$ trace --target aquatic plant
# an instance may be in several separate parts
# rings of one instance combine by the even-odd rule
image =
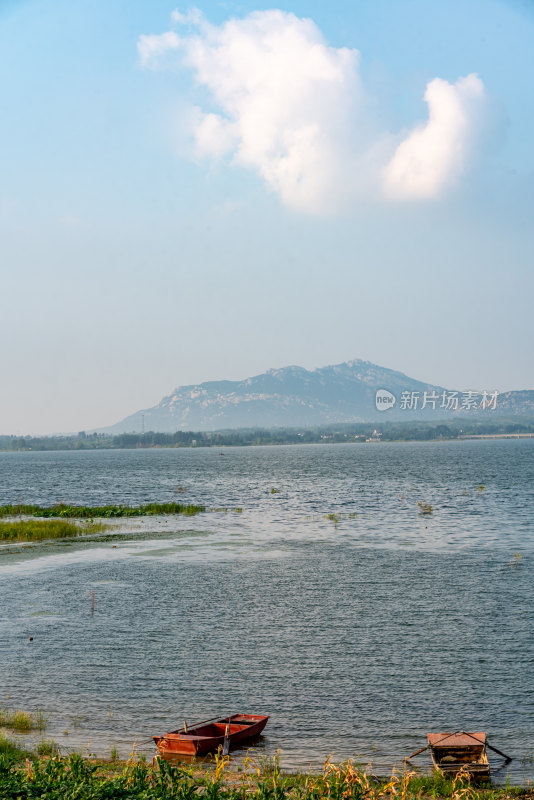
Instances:
[[[55,741],[51,739],[49,740],[43,738],[36,748],[36,753],[41,756],[51,756],[59,751],[59,747]]]
[[[422,515],[431,515],[433,512],[433,508],[431,504],[419,501],[417,504]]]
[[[45,715],[42,709],[38,707],[36,710],[34,717],[38,729],[41,733],[47,728],[48,719]]]
[[[11,711],[7,709],[0,709],[0,727],[6,728],[23,733],[28,732],[34,729],[44,730],[46,727],[46,719],[38,709],[34,715],[22,710]]]
[[[159,503],[155,502],[137,506],[119,505],[91,506],[80,506],[61,503],[50,506],[42,506],[30,504],[9,504],[0,506],[0,517],[25,515],[34,517],[51,518],[77,518],[82,519],[105,518],[137,517],[144,516],[181,514],[191,516],[206,511],[205,506],[189,504],[187,505],[173,502]]]
[[[18,520],[14,521],[0,521],[0,541],[38,541],[74,537],[84,534],[99,533],[107,528],[103,523],[86,523],[82,524],[61,520]]]

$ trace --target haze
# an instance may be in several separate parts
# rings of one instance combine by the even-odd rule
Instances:
[[[533,110],[532,104],[534,12],[522,2],[367,0],[353,3],[203,3],[198,9],[161,2],[20,1],[0,3],[0,61],[2,65],[0,212],[2,372],[0,433],[45,433],[97,428],[157,402],[175,386],[213,379],[238,379],[292,363],[311,368],[361,357],[433,384],[506,390],[534,387],[532,347]]]

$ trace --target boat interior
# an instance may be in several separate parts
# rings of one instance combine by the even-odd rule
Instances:
[[[249,728],[258,722],[258,719],[239,719],[239,722],[234,722],[232,717],[227,719],[198,726],[188,728],[186,732],[182,729],[170,732],[175,735],[188,736],[216,737],[220,736],[225,737],[227,725],[229,725],[229,731],[230,735],[238,733]]]

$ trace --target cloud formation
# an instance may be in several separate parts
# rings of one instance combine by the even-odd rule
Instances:
[[[429,111],[428,121],[423,125],[419,125],[402,141],[385,170],[384,179],[386,193],[395,198],[429,198],[437,196],[442,190],[455,181],[465,171],[475,141],[485,95],[484,85],[477,75],[471,74],[452,85],[446,81],[436,78],[427,84],[425,98]]]
[[[313,21],[280,10],[256,11],[241,19],[232,19],[219,26],[211,25],[196,8],[185,14],[174,11],[171,20],[182,29],[180,36],[175,31],[141,36],[137,45],[142,66],[159,66],[168,51],[177,51],[184,66],[192,70],[198,84],[206,89],[215,110],[195,109],[193,128],[195,158],[229,158],[232,164],[255,170],[286,205],[307,212],[323,214],[337,211],[355,198],[385,196],[395,200],[436,197],[460,176],[469,164],[470,149],[476,139],[485,89],[476,74],[461,78],[453,85],[439,78],[428,83],[425,95],[429,110],[428,122],[416,126],[401,142],[388,131],[373,131],[359,72],[359,52],[355,49],[330,47]]]
[[[180,44],[180,40],[175,32],[170,31],[162,34],[155,34],[141,35],[138,40],[137,47],[141,65],[145,67],[156,66],[157,60],[170,50],[174,50],[178,48]]]

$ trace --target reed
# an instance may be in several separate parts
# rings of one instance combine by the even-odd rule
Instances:
[[[76,753],[62,757],[54,742],[42,742],[34,755],[25,751],[16,742],[0,737],[0,797],[22,800],[45,797],[49,800],[187,800],[425,800],[511,800],[516,797],[532,800],[532,790],[509,787],[473,787],[466,775],[459,774],[452,782],[438,772],[430,776],[421,776],[409,771],[384,779],[378,778],[362,767],[351,762],[333,764],[328,757],[321,773],[286,774],[280,768],[279,751],[273,757],[267,757],[250,750],[240,764],[219,752],[210,764],[195,763],[187,765],[158,759],[151,765],[134,751],[126,762],[116,760],[116,749],[111,750],[112,761],[95,761]]]
[[[241,771],[236,771],[235,761],[218,753],[211,766],[171,764],[159,759],[152,766],[133,753],[126,763],[95,762],[75,753],[65,758],[57,752],[37,757],[28,754],[11,741],[0,738],[0,798],[45,798],[49,800],[105,800],[226,800],[420,800],[427,798],[454,800],[509,800],[516,795],[531,800],[532,792],[527,789],[515,790],[510,787],[494,788],[474,788],[463,775],[451,782],[441,776],[420,777],[411,772],[381,780],[353,763],[333,764],[327,759],[321,774],[286,774],[281,770],[277,756],[272,759],[258,761],[249,753],[243,761]],[[16,764],[25,758],[24,767]]]
[[[59,747],[55,741],[51,739],[44,739],[36,746],[36,751],[37,755],[42,756],[51,756],[59,752]]]
[[[0,732],[0,791],[2,788],[2,763],[11,763],[23,760],[31,756],[31,753],[17,742],[15,740],[11,739]]]
[[[419,501],[417,504],[419,508],[420,513],[423,515],[431,515],[433,512],[433,507],[431,504]]]
[[[46,726],[46,719],[39,710],[34,715],[22,710],[17,710],[11,711],[7,709],[0,709],[0,727],[10,729],[18,732],[25,733],[35,729],[43,730]]]
[[[43,506],[31,504],[9,504],[0,506],[0,517],[26,516],[48,518],[73,518],[84,519],[133,517],[159,515],[181,514],[190,516],[206,511],[205,506],[199,505],[175,503],[176,502],[160,503],[155,502],[137,506],[119,505],[89,506],[80,506],[61,503],[50,506]]]
[[[69,538],[81,535],[101,532],[107,528],[101,523],[85,523],[81,525],[64,520],[31,520],[0,521],[0,541],[15,541],[19,542]]]

